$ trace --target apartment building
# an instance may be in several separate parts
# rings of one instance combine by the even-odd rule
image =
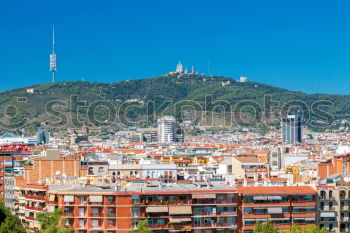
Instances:
[[[5,199],[6,195],[4,194],[6,193],[5,188],[6,184],[5,183],[5,177],[9,175],[13,168],[14,163],[12,154],[8,152],[0,152],[0,197],[3,199]]]
[[[330,232],[341,233],[345,232],[349,232],[350,228],[350,186],[337,186],[317,186],[318,196],[318,204],[317,208],[319,209],[318,218],[318,225],[321,227],[326,227]]]
[[[263,223],[269,220],[275,224],[280,229],[288,229],[293,223],[301,225],[315,225],[316,221],[316,199],[317,191],[311,187],[307,186],[280,186],[270,187],[267,186],[263,187],[237,187],[239,204],[238,215],[239,216],[238,223],[239,223],[238,228],[240,233],[252,233],[254,229],[256,222],[260,222]]]
[[[220,183],[210,184],[206,183],[166,184],[158,183],[133,183],[122,188],[117,186],[92,186],[78,187],[62,191],[49,191],[49,197],[52,205],[62,208],[63,212],[64,225],[74,228],[76,233],[126,233],[135,227],[139,221],[146,219],[153,232],[176,232],[235,233],[237,226],[237,201],[236,192],[234,189]]]
[[[24,165],[24,177],[25,183],[31,184],[36,183],[41,183],[48,179],[58,176],[66,175],[67,176],[86,176],[88,172],[88,167],[81,164],[80,155],[68,156],[62,156],[58,150],[46,150],[41,156],[37,156],[32,159],[33,163],[32,165]]]
[[[265,162],[260,161],[259,158],[252,156],[238,156],[236,157],[232,157],[232,170],[233,174],[237,176],[239,178],[253,178],[258,175],[259,177],[263,177],[268,174],[268,168]]]
[[[32,231],[40,230],[40,224],[37,220],[38,213],[46,212],[47,210],[46,206],[47,198],[46,199],[47,186],[42,184],[29,184],[19,187],[20,194],[18,198],[19,207],[18,212],[18,216],[23,226]]]

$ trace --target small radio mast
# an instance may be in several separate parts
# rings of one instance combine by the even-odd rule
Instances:
[[[53,27],[52,44],[52,53],[50,55],[50,70],[52,73],[52,81],[54,84],[55,80],[55,73],[57,70],[56,65],[56,61],[55,46],[54,48],[55,44],[55,40],[54,27]]]

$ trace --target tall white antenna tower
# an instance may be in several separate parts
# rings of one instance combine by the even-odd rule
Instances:
[[[55,72],[57,71],[56,62],[55,46],[55,39],[54,28],[53,26],[52,48],[52,53],[50,55],[50,70],[52,73],[52,82],[55,82]]]

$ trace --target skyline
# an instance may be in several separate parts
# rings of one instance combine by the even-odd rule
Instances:
[[[0,13],[0,24],[3,29],[3,35],[0,39],[0,70],[1,90],[16,88],[50,82],[52,77],[49,71],[49,56],[52,44],[52,26],[55,26],[56,36],[55,44],[57,55],[57,82],[79,80],[102,82],[117,82],[123,80],[156,77],[174,70],[179,59],[190,70],[193,64],[199,73],[208,73],[208,60],[210,64],[210,75],[226,76],[237,79],[243,74],[251,81],[272,85],[290,90],[311,93],[350,94],[346,87],[350,82],[347,78],[350,74],[349,44],[350,34],[345,30],[350,26],[350,22],[346,17],[347,2],[339,0],[338,5],[329,4],[325,1],[310,1],[306,3],[299,1],[288,2],[268,1],[263,3],[252,1],[221,1],[217,3],[210,1],[193,1],[189,3],[182,1],[153,1],[145,3],[140,1],[137,5],[123,2],[111,2],[105,5],[97,4],[83,4],[82,0],[71,3],[67,1],[46,3],[18,1],[4,3]]]

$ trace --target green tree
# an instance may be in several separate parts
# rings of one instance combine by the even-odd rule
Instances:
[[[258,222],[255,224],[255,228],[253,232],[254,233],[278,233],[278,229],[276,227],[271,221],[267,221],[267,222],[262,224]]]
[[[316,226],[311,226],[303,227],[299,225],[295,224],[291,225],[293,226],[285,233],[326,233],[329,231],[325,228],[320,228]]]
[[[12,216],[12,214],[10,217],[9,215],[1,225],[0,228],[0,233],[25,233],[27,232],[23,226],[22,226],[20,221],[16,216]]]
[[[325,227],[321,228],[320,228],[316,226],[307,226],[309,227],[305,227],[305,233],[328,233],[328,231]]]
[[[129,231],[129,233],[150,233],[153,231],[149,228],[148,228],[147,224],[147,220],[142,220],[144,221],[140,221],[137,225],[137,228]]]
[[[37,217],[37,220],[41,223],[42,233],[73,233],[75,229],[60,227],[60,222],[62,214],[62,210],[59,208],[58,208],[52,213],[39,213]]]

